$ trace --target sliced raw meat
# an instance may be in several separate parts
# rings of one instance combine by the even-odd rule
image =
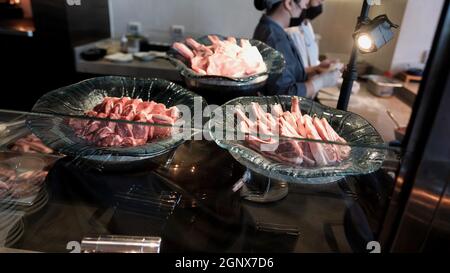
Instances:
[[[114,120],[123,120],[118,122],[110,121],[71,119],[68,122],[78,136],[101,147],[126,147],[142,145],[156,138],[160,138],[169,137],[172,132],[172,127],[180,117],[180,110],[176,107],[167,108],[164,104],[148,101],[145,102],[140,99],[132,99],[128,97],[118,98],[112,98],[106,97],[103,102],[94,107],[94,110],[87,111],[86,114],[92,117]],[[127,123],[122,121],[133,121],[141,123],[149,123],[148,125]],[[165,126],[157,126],[157,124],[164,124]],[[39,144],[29,146],[37,147]],[[151,123],[156,123],[156,125],[151,125]]]
[[[194,57],[194,53],[185,45],[183,43],[179,43],[177,42],[173,44],[173,48],[174,48],[182,55],[187,59],[189,60],[193,58]]]
[[[246,142],[250,148],[257,150],[267,157],[278,162],[282,162],[297,165],[301,164],[307,167],[332,165],[349,157],[350,153],[350,148],[349,146],[326,143],[331,141],[346,143],[344,139],[339,136],[328,123],[326,119],[313,118],[307,115],[302,115],[298,98],[293,96],[292,100],[291,111],[283,112],[281,106],[277,104],[271,107],[272,114],[265,112],[262,106],[256,103],[251,103],[249,110],[249,119],[240,106],[235,108],[235,113],[238,119],[239,130],[246,134]],[[278,135],[284,137],[279,139]]]
[[[173,47],[183,56],[190,61],[190,66],[193,71],[200,75],[222,76],[239,78],[262,73],[267,71],[267,67],[257,47],[251,45],[248,40],[242,39],[239,46],[235,37],[229,37],[223,41],[215,35],[209,35],[208,38],[211,42],[210,46],[203,45],[191,38],[187,38],[185,42],[188,46],[178,42],[173,44]],[[189,47],[193,49],[192,51]]]

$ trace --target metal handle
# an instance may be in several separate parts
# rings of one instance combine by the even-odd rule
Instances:
[[[161,237],[144,237],[122,236],[117,236],[107,235],[109,236],[89,237],[83,239],[81,245],[81,252],[86,253],[160,253]]]
[[[398,122],[395,117],[390,110],[386,110],[387,113],[390,118],[395,124],[397,128],[400,128],[401,127],[399,123]]]

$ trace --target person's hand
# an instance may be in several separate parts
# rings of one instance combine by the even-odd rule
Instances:
[[[323,4],[324,0],[311,0],[309,4],[310,6],[315,7],[320,5]]]
[[[337,62],[336,60],[326,59],[322,61],[321,62],[319,65],[320,68],[329,68],[333,63]]]
[[[319,65],[315,67],[315,72],[316,74],[320,74],[328,72],[340,63],[340,61],[338,60],[327,59],[323,61],[319,64]]]
[[[326,72],[319,75],[315,76],[311,79],[312,84],[314,88],[315,95],[319,91],[324,88],[337,86],[336,85],[338,84],[338,80],[342,77],[342,73],[338,70],[331,70],[333,71]]]

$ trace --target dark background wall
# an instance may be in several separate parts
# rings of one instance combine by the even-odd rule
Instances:
[[[31,0],[35,31],[33,37],[28,37],[13,35],[0,35],[0,57],[3,72],[1,78],[0,92],[9,98],[6,100],[0,100],[0,108],[23,110],[30,110],[38,98],[48,91],[77,82],[86,77],[75,72],[74,56],[73,50],[74,46],[110,37],[110,26],[107,0],[83,1],[81,6],[69,6],[65,0]]]

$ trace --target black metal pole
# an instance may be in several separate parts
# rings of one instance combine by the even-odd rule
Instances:
[[[347,68],[343,74],[343,82],[341,87],[340,94],[337,106],[337,109],[343,110],[347,110],[350,97],[354,81],[357,79],[356,60],[357,62],[357,53],[358,49],[354,41],[353,43],[353,47],[350,59]],[[355,31],[359,28],[360,24],[367,20],[369,15],[370,7],[368,0],[363,0],[363,4],[360,16],[359,15]]]

